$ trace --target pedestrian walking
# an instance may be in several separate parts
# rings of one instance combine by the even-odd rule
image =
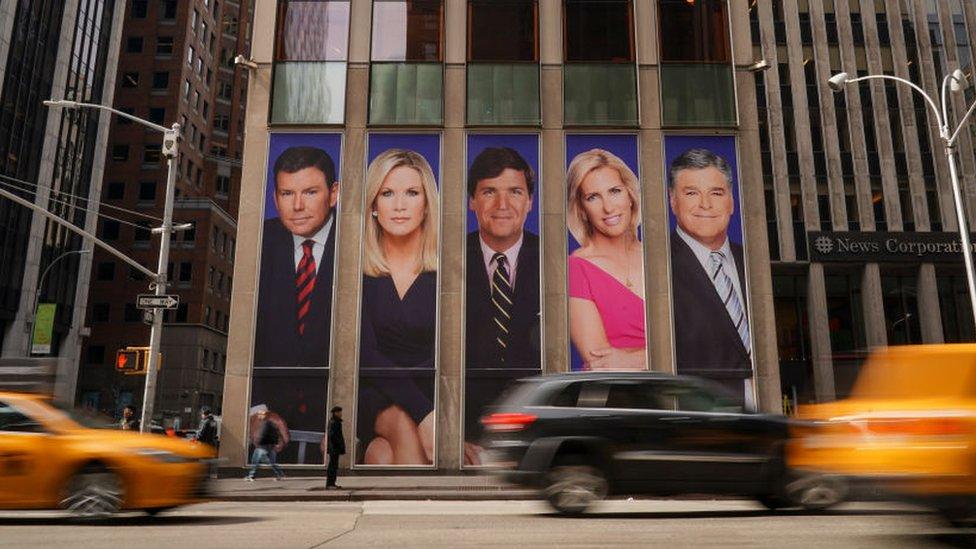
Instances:
[[[131,405],[126,405],[123,410],[121,420],[119,426],[121,430],[140,431],[140,422],[136,415],[135,407]]]
[[[276,463],[277,453],[283,449],[288,440],[288,432],[283,423],[276,415],[272,416],[266,406],[262,406],[257,409],[256,422],[252,422],[252,442],[255,446],[251,457],[252,465],[244,480],[253,481],[257,470],[262,463],[267,462],[275,476],[275,480],[282,480],[285,476],[283,471]]]
[[[336,484],[338,468],[338,463],[341,455],[345,454],[346,450],[344,437],[342,429],[342,408],[339,406],[334,406],[331,410],[331,416],[327,430],[327,450],[328,460],[326,489],[338,489],[341,487]]]
[[[196,441],[215,447],[218,445],[217,434],[217,424],[211,410],[208,406],[201,407],[201,419],[194,436]]]

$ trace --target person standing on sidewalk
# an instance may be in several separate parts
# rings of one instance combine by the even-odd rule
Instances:
[[[263,462],[267,462],[272,469],[276,480],[282,480],[285,476],[283,471],[276,463],[277,454],[288,441],[287,429],[283,429],[279,422],[270,417],[267,407],[260,407],[257,412],[255,427],[252,431],[252,441],[255,446],[251,459],[252,465],[250,470],[243,480],[253,482],[256,471]]]
[[[327,430],[327,449],[328,460],[326,489],[336,489],[341,488],[336,484],[339,458],[346,452],[344,436],[342,430],[342,408],[339,406],[334,406],[331,410],[331,416]]]

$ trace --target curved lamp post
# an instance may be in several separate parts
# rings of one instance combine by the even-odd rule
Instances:
[[[51,269],[57,262],[66,257],[73,254],[89,254],[92,250],[72,250],[63,253],[58,256],[46,267],[41,276],[35,294],[33,303],[31,320],[28,324],[28,344],[27,357],[33,354],[34,331],[37,318],[37,309],[39,305],[39,301],[40,295],[43,290],[45,278]]]
[[[943,79],[941,87],[941,110],[935,102],[922,88],[910,81],[899,77],[888,75],[869,75],[853,78],[845,72],[838,73],[829,78],[827,84],[833,92],[841,92],[845,85],[873,79],[891,80],[909,86],[924,97],[938,123],[940,137],[949,166],[959,233],[962,245],[972,312],[976,327],[976,283],[972,247],[958,177],[956,161],[956,146],[959,135],[963,127],[976,108],[976,102],[972,104],[954,129],[949,128],[947,97],[949,91],[958,92],[970,85],[967,78],[961,70],[957,69]]]

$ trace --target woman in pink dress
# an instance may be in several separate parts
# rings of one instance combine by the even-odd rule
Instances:
[[[575,156],[568,169],[568,225],[570,231],[581,247],[571,254],[568,265],[570,334],[573,344],[584,362],[584,369],[646,370],[646,355],[643,263],[642,246],[637,234],[640,220],[639,183],[634,173],[620,158],[605,150],[593,149]]]

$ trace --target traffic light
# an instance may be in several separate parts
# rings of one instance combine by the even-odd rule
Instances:
[[[148,366],[148,354],[149,348],[145,347],[128,347],[117,351],[116,364],[115,362],[116,371],[125,374],[136,375],[145,374]]]

